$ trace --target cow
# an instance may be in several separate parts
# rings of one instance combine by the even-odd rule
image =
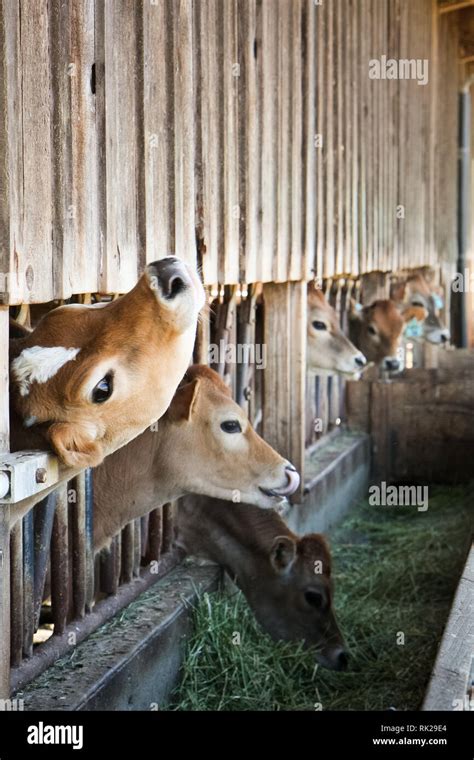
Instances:
[[[378,299],[369,305],[363,306],[351,298],[351,307],[349,315],[349,336],[351,340],[364,354],[369,362],[379,365],[385,370],[394,372],[399,371],[404,367],[400,356],[402,335],[405,324],[413,319],[422,320],[426,317],[426,310],[422,307],[409,305],[401,311],[392,299]]]
[[[204,304],[206,294],[195,270],[172,255],[147,266],[135,287],[117,300],[90,306],[74,304],[59,307],[47,313],[30,333],[10,341],[10,383],[12,407],[12,450],[43,448],[45,443],[50,445],[64,466],[79,469],[97,466],[106,456],[138,435],[165,412],[191,359],[195,338],[198,315]]]
[[[236,501],[249,502],[264,509],[274,507],[296,491],[299,484],[299,476],[294,467],[269,446],[253,429],[241,407],[232,399],[229,388],[216,372],[203,365],[194,365],[189,368],[166,413],[156,425],[107,458],[93,473],[94,503],[94,550],[98,553],[130,521],[146,514],[154,508],[188,493],[202,494],[227,500],[227,508],[233,509]]]
[[[329,304],[322,291],[312,282],[308,284],[307,297],[307,369],[319,375],[337,374],[354,377],[366,366],[366,359],[364,355],[344,334],[340,326],[337,314],[333,307]]]
[[[416,271],[411,273],[396,275],[391,283],[390,296],[397,304],[403,307],[410,307],[425,310],[425,318],[421,320],[414,320],[408,323],[406,332],[407,338],[421,338],[432,344],[442,344],[450,341],[450,333],[441,320],[440,311],[443,307],[443,301],[436,288],[432,287],[423,271]]]
[[[222,566],[242,591],[259,624],[274,640],[303,641],[306,647],[315,647],[318,662],[329,669],[346,670],[348,663],[348,656],[335,616],[332,603],[331,557],[327,543],[321,534],[314,533],[298,536],[291,531],[281,517],[273,510],[262,510],[247,504],[235,504],[231,510],[220,500],[191,496],[180,502],[177,513],[177,545],[188,553],[205,558]]]

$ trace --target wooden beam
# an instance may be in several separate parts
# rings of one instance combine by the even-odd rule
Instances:
[[[440,14],[446,14],[444,13],[454,12],[466,8],[474,6],[474,0],[459,0],[458,2],[448,3],[441,4],[438,9]]]
[[[8,699],[10,695],[10,507],[6,505],[0,505],[0,699]],[[8,307],[0,307],[0,451],[8,451],[9,445],[8,356],[9,314]]]

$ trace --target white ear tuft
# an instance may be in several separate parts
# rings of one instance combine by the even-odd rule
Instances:
[[[24,396],[28,394],[32,382],[45,383],[59,371],[63,365],[69,361],[74,360],[80,350],[79,348],[49,347],[34,346],[23,350],[17,358],[13,361],[11,366],[14,378],[18,382],[20,395]]]

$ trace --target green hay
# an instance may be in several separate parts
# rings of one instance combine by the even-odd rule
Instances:
[[[204,594],[194,612],[195,633],[188,643],[181,683],[174,694],[170,710],[312,710],[319,709],[406,710],[420,707],[470,541],[472,488],[434,488],[430,489],[429,510],[423,514],[412,507],[372,507],[363,502],[331,537],[334,566],[336,611],[351,657],[349,673],[335,673],[315,665],[314,654],[295,644],[275,643],[261,631],[241,594]],[[398,632],[404,632],[405,645],[396,644]],[[240,645],[232,643],[235,632],[240,633]]]

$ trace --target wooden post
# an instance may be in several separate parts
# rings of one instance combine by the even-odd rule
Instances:
[[[10,695],[10,507],[6,505],[0,505],[0,699],[8,699]],[[0,306],[0,451],[9,451],[9,408],[8,377],[8,342],[9,312],[8,307]]]
[[[283,456],[290,460],[301,474],[302,486],[304,479],[305,429],[306,302],[306,282],[289,282],[280,284],[269,284],[264,286],[265,314],[264,340],[266,353],[265,384],[263,415],[263,429],[265,439]],[[294,498],[300,500],[302,492],[302,487]]]

